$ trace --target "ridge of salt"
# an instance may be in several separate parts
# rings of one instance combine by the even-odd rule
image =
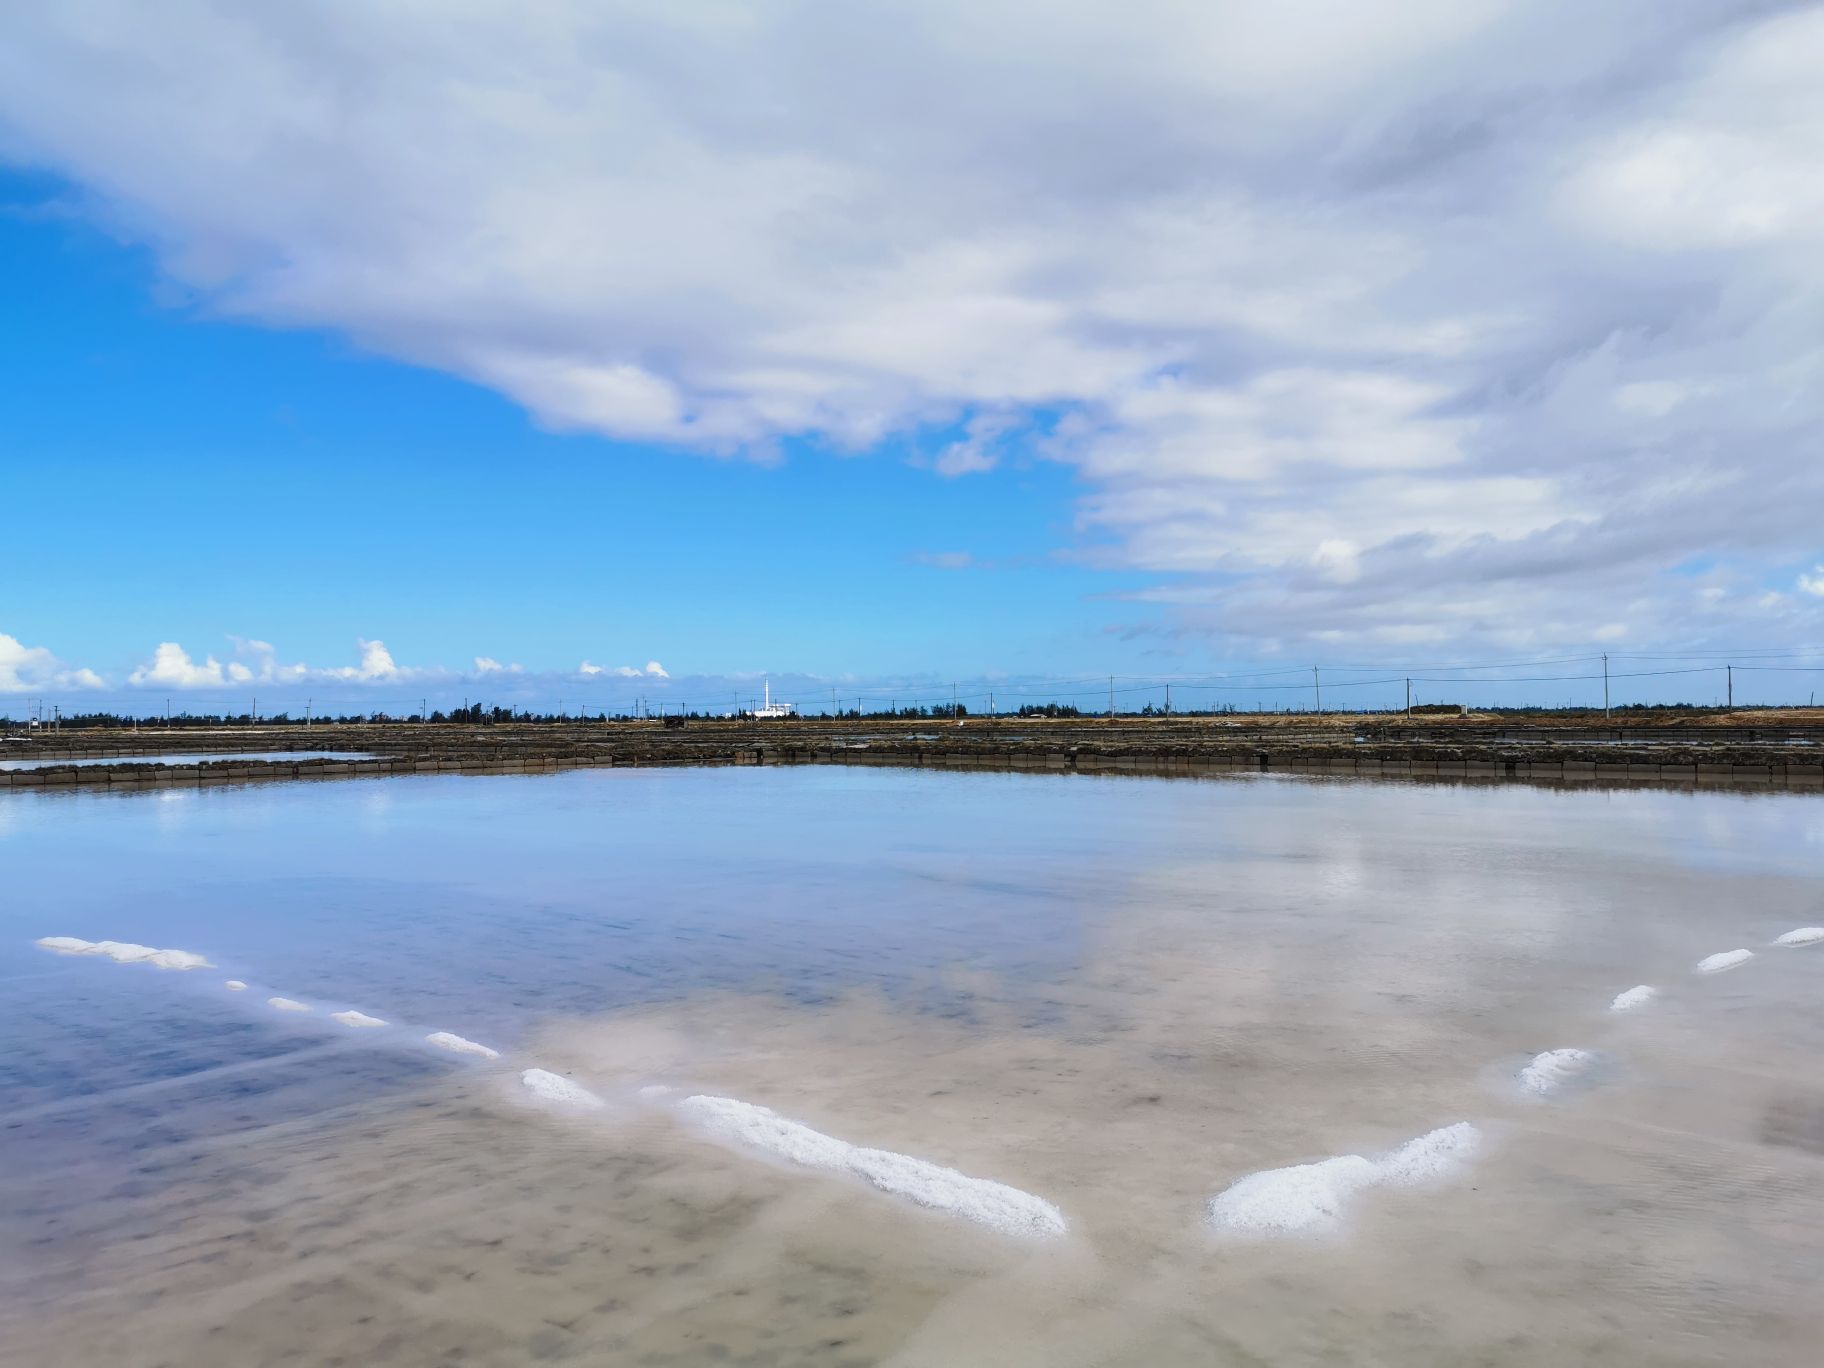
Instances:
[[[1706,957],[1695,966],[1695,972],[1699,974],[1712,974],[1725,971],[1745,962],[1753,957],[1753,952],[1744,948],[1739,948],[1734,950],[1716,953]]]
[[[601,1098],[568,1079],[546,1070],[534,1068],[521,1072],[521,1083],[542,1100],[589,1109],[600,1109],[606,1105]]]
[[[1555,1094],[1587,1072],[1596,1063],[1596,1056],[1588,1051],[1575,1048],[1562,1048],[1547,1051],[1538,1055],[1520,1071],[1519,1080],[1523,1087],[1540,1096],[1549,1096]]]
[[[499,1051],[445,1031],[430,1033],[425,1038],[428,1043],[456,1053],[476,1055],[492,1059],[499,1058]]]
[[[727,1098],[696,1095],[681,1100],[678,1109],[715,1138],[756,1148],[802,1166],[859,1176],[881,1191],[981,1224],[1007,1235],[1057,1237],[1067,1232],[1066,1220],[1055,1205],[1032,1194],[992,1180],[976,1178],[932,1162],[889,1151],[856,1146],[781,1116],[765,1107]]]
[[[1475,1157],[1482,1145],[1481,1131],[1465,1122],[1443,1127],[1411,1140],[1376,1161],[1354,1154],[1254,1173],[1237,1180],[1207,1203],[1205,1222],[1217,1230],[1247,1236],[1332,1233],[1340,1228],[1349,1202],[1361,1192],[1380,1186],[1425,1187],[1450,1179]]]

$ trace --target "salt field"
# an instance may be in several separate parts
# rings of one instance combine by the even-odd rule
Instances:
[[[0,772],[24,771],[55,766],[90,767],[120,765],[193,765],[201,763],[236,761],[249,762],[293,762],[309,760],[356,760],[373,758],[370,752],[332,750],[290,750],[282,751],[151,753],[74,758],[59,756],[0,756]]]
[[[533,777],[453,775],[146,792],[19,792],[0,798],[0,969],[10,1033],[0,1070],[0,1352],[36,1364],[986,1364],[1813,1365],[1824,1324],[1813,1290],[1824,1269],[1824,800],[1802,794],[1398,784],[1264,777],[1191,781],[827,769],[585,770]]]

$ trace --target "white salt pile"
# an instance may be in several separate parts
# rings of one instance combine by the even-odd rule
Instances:
[[[521,1073],[522,1084],[542,1100],[568,1106],[597,1109],[605,1105],[601,1098],[563,1077],[542,1069],[532,1068]]]
[[[1330,1231],[1340,1226],[1345,1205],[1354,1195],[1379,1183],[1381,1176],[1379,1166],[1361,1155],[1345,1155],[1307,1164],[1256,1173],[1240,1179],[1208,1203],[1205,1220],[1214,1228],[1248,1234],[1280,1234]]]
[[[309,1012],[313,1009],[306,1004],[285,997],[275,996],[268,999],[268,1005],[278,1010],[293,1012]]]
[[[239,980],[227,980],[224,985],[228,990],[238,992],[245,991],[248,985],[244,982]]]
[[[1753,952],[1742,947],[1735,950],[1713,954],[1700,961],[1695,967],[1695,972],[1701,974],[1712,974],[1730,969],[1753,958]]]
[[[1775,945],[1791,947],[1805,946],[1824,941],[1824,927],[1803,927],[1783,934],[1776,939]]]
[[[1573,1048],[1562,1048],[1544,1052],[1536,1056],[1519,1074],[1519,1080],[1523,1087],[1536,1094],[1543,1096],[1553,1095],[1586,1073],[1596,1063],[1596,1056],[1589,1051]]]
[[[40,937],[35,943],[38,947],[62,954],[103,956],[118,963],[144,963],[166,969],[187,970],[200,967],[212,967],[204,956],[187,951],[163,949],[132,943],[109,940],[92,942],[73,937]]]
[[[1473,1159],[1481,1146],[1481,1133],[1470,1123],[1458,1123],[1429,1133],[1405,1144],[1378,1161],[1354,1154],[1247,1175],[1208,1202],[1206,1220],[1214,1229],[1243,1235],[1320,1234],[1338,1230],[1349,1201],[1362,1191],[1381,1186],[1423,1187],[1449,1180]]]
[[[492,1059],[499,1058],[499,1052],[488,1047],[447,1032],[441,1031],[429,1034],[425,1038],[428,1043],[453,1052],[465,1054],[472,1054]]]
[[[752,1147],[806,1167],[860,1176],[879,1189],[923,1206],[956,1215],[1009,1235],[1057,1237],[1068,1230],[1062,1213],[1051,1203],[1023,1191],[902,1154],[855,1146],[787,1119],[766,1108],[728,1098],[696,1095],[679,1102],[679,1110],[715,1139]]]
[[[385,1020],[364,1013],[358,1010],[352,1009],[331,1014],[331,1019],[348,1026],[357,1028],[382,1027],[388,1024]]]
[[[1648,985],[1639,985],[1617,995],[1610,1005],[1610,1012],[1625,1012],[1645,1004],[1657,996],[1658,989]]]

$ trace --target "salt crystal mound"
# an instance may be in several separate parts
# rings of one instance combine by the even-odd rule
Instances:
[[[248,986],[245,982],[238,980],[228,980],[224,982],[224,987],[231,991],[238,992],[245,991]]]
[[[1462,1171],[1482,1151],[1482,1133],[1471,1123],[1460,1122],[1430,1132],[1404,1144],[1380,1161],[1385,1183],[1397,1186],[1425,1186],[1449,1180]]]
[[[1205,1221],[1214,1229],[1243,1236],[1320,1235],[1339,1231],[1349,1202],[1362,1191],[1384,1186],[1425,1187],[1449,1180],[1464,1168],[1482,1148],[1482,1134],[1470,1123],[1456,1123],[1411,1140],[1378,1161],[1354,1154],[1247,1175],[1209,1201]]]
[[[72,937],[41,937],[34,943],[40,948],[63,954],[104,956],[118,963],[146,963],[164,969],[186,970],[202,967],[213,967],[204,956],[186,951],[155,948],[138,944],[110,940],[92,942]]]
[[[1802,927],[1786,933],[1778,937],[1774,943],[1779,946],[1794,947],[1805,946],[1824,941],[1824,927]]]
[[[1657,995],[1658,989],[1648,985],[1639,985],[1617,995],[1610,1005],[1610,1012],[1625,1012],[1646,1004]]]
[[[562,1105],[590,1109],[600,1109],[606,1105],[601,1098],[563,1077],[543,1069],[533,1068],[521,1073],[521,1083],[540,1099]]]
[[[1346,1203],[1359,1192],[1377,1185],[1381,1178],[1379,1166],[1361,1155],[1345,1155],[1313,1163],[1260,1172],[1244,1177],[1209,1201],[1206,1222],[1216,1229],[1251,1235],[1322,1233],[1339,1229]]]
[[[727,1098],[697,1095],[682,1099],[678,1109],[717,1140],[749,1146],[806,1167],[858,1175],[878,1189],[926,1207],[962,1217],[1010,1236],[1057,1237],[1066,1234],[1067,1224],[1058,1208],[1039,1197],[994,1181],[972,1177],[946,1167],[898,1153],[858,1147],[785,1118],[767,1108]]]
[[[425,1038],[428,1043],[456,1053],[476,1055],[491,1059],[499,1058],[499,1051],[450,1033],[441,1031],[429,1034]]]
[[[1695,967],[1695,972],[1699,974],[1712,974],[1728,970],[1753,958],[1753,952],[1744,948],[1713,954],[1700,961]]]
[[[268,1005],[278,1010],[292,1012],[309,1012],[313,1009],[306,1004],[285,997],[275,996],[268,999]]]
[[[389,1024],[384,1020],[364,1013],[358,1010],[352,1009],[331,1014],[331,1019],[350,1027],[361,1028],[383,1027]]]
[[[1519,1081],[1524,1088],[1540,1096],[1554,1095],[1587,1072],[1596,1063],[1596,1056],[1591,1052],[1574,1048],[1560,1048],[1541,1053],[1519,1072]]]

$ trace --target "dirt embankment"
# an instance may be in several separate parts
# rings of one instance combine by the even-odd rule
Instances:
[[[710,720],[669,727],[659,721],[494,725],[406,724],[279,726],[54,732],[3,745],[0,758],[34,760],[38,767],[0,773],[0,788],[324,777],[453,771],[506,772],[588,766],[830,763],[1168,773],[1238,770],[1685,782],[1824,782],[1824,709],[1730,712],[1670,711],[1603,718],[1600,713],[1493,715],[1302,714],[1054,719],[968,718],[961,721],[852,719]],[[237,753],[326,751],[360,752],[361,759],[238,759]],[[222,756],[209,762],[168,764],[159,753]],[[83,767],[56,761],[106,759]]]

